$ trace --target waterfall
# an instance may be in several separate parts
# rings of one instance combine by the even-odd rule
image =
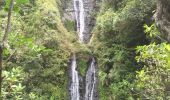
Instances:
[[[71,90],[70,88],[71,92],[70,90],[71,100],[79,100],[80,96],[79,91],[79,80],[78,73],[76,69],[77,65],[76,62],[76,58],[75,53],[72,58],[71,65]]]
[[[96,75],[96,67],[95,62],[96,62],[94,58],[93,57],[90,65],[87,71],[86,76],[86,89],[85,96],[85,100],[95,100],[95,95],[94,95],[96,90],[95,89],[96,83],[97,85],[96,78],[97,80]]]
[[[79,41],[83,43],[84,41],[84,36],[83,32],[84,34],[85,24],[85,16],[84,5],[83,0],[74,0],[74,7],[75,15],[77,26],[77,30],[79,38]]]
[[[91,59],[90,64],[90,65],[87,70],[86,75],[82,76],[80,75],[79,77],[78,72],[76,69],[77,66],[76,61],[76,55],[74,54],[72,58],[71,67],[71,71],[70,75],[71,77],[70,82],[71,80],[70,89],[70,96],[71,100],[98,100],[97,87],[97,79],[96,74],[97,76],[96,65],[96,61],[94,57]],[[91,9],[94,8],[90,5],[92,5],[92,0],[74,0],[74,11],[76,23],[77,31],[79,37],[79,41],[82,43],[87,43],[89,38],[90,38],[91,26],[90,26],[92,22],[90,21],[92,21],[90,15],[91,17],[90,12],[94,11]]]

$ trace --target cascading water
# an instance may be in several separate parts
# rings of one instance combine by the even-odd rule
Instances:
[[[84,9],[84,5],[83,0],[74,0],[74,8],[76,20],[77,26],[77,30],[79,38],[79,41],[83,43],[84,41],[84,34],[83,34],[85,27],[85,15],[84,11],[85,13]]]
[[[85,100],[96,100],[95,94],[96,96],[95,91],[96,93],[96,88],[95,87],[97,83],[96,72],[96,66],[95,62],[96,62],[94,58],[92,58],[91,63],[87,71],[86,76],[86,89],[85,96]]]
[[[70,90],[71,100],[79,100],[80,99],[79,86],[79,78],[78,73],[76,69],[77,65],[76,62],[76,58],[75,53],[72,58],[71,65],[71,83]]]
[[[96,61],[94,57],[90,60],[90,66],[89,66],[87,71],[85,77],[80,76],[79,77],[78,72],[76,69],[77,65],[76,62],[76,58],[75,53],[72,58],[71,65],[71,70],[70,74],[71,78],[70,91],[70,96],[71,100],[98,100],[97,87],[97,79],[96,74],[97,76],[96,65]],[[90,12],[92,12],[92,5],[91,3],[95,0],[74,0],[74,11],[76,22],[77,32],[79,37],[79,41],[82,43],[87,43],[90,37],[91,27],[93,27],[89,25],[92,25],[91,18]]]

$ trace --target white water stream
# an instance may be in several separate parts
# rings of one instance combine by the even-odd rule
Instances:
[[[94,91],[95,93],[94,89],[95,91],[96,80],[96,76],[94,75],[96,75],[95,60],[94,58],[93,58],[90,65],[86,74],[86,89],[85,96],[85,100],[94,100]]]
[[[80,85],[78,85],[83,83],[79,82],[79,78],[80,78],[78,74],[78,71],[76,69],[77,65],[76,62],[76,58],[75,53],[72,58],[71,65],[71,84],[70,88],[71,88],[70,94],[71,96],[71,100],[96,100],[98,99],[95,99],[95,95],[96,90],[95,86],[97,84],[96,80],[97,82],[96,73],[96,67],[95,62],[96,62],[94,58],[93,57],[90,63],[90,67],[89,65],[88,69],[86,73],[85,82],[85,91],[83,90],[85,94],[84,94],[80,96]],[[74,0],[74,10],[77,27],[77,32],[79,37],[79,41],[82,43],[85,43],[85,38],[86,36],[84,34],[86,25],[85,27],[85,16],[86,18],[84,4],[83,0]]]
[[[72,78],[71,81],[72,79],[71,84],[71,100],[79,100],[80,99],[79,88],[79,80],[78,73],[76,69],[77,65],[76,61],[76,57],[74,54],[72,59],[71,66],[71,74]]]
[[[74,7],[75,15],[77,26],[77,30],[79,38],[79,40],[82,44],[84,41],[84,36],[83,32],[84,34],[85,24],[85,16],[84,5],[83,0],[74,0]]]

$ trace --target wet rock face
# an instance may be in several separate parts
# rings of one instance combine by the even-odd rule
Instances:
[[[86,84],[85,89],[86,90],[85,93],[84,100],[99,100],[98,92],[98,88],[96,87],[98,87],[98,83],[97,70],[97,63],[95,58],[93,56],[90,60],[90,62],[89,66],[87,70],[85,80],[86,80],[85,83],[86,83],[85,86]]]
[[[99,1],[100,0],[82,0],[83,4],[83,9],[84,7],[83,11],[84,19],[83,23],[84,25],[82,33],[81,31],[82,35],[82,40],[84,43],[88,43],[88,40],[89,42],[91,36],[91,32],[95,24],[95,14],[97,10],[97,6],[96,6]],[[75,31],[77,31],[77,35],[79,36],[79,41],[80,39],[80,33],[79,35],[80,31],[78,30],[79,28],[79,26],[75,25],[78,24],[79,24],[82,19],[80,13],[79,15],[79,19],[76,18],[75,9],[74,10],[75,3],[74,5],[75,0],[64,0],[62,3],[63,9],[63,13],[62,18],[63,22],[69,21],[67,20],[74,22],[75,24],[74,28],[75,26]],[[80,5],[80,0],[76,0],[76,1],[78,5],[77,5],[79,13],[81,12]]]
[[[71,21],[75,21],[74,14],[74,9],[73,0],[62,0],[62,6],[61,4],[62,10],[62,21],[70,20]]]
[[[95,16],[94,16],[96,12],[96,7],[95,9],[96,5],[96,0],[83,0],[84,2],[85,16],[86,14],[85,19],[85,30],[83,34],[84,34],[84,40],[86,44],[90,39],[91,35],[91,32],[95,24]]]
[[[84,100],[85,88],[85,77],[80,75],[79,76],[79,82],[80,86],[79,90],[80,92],[80,100]]]

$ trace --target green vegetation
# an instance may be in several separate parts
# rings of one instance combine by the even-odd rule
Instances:
[[[86,44],[80,44],[77,40],[77,35],[75,31],[75,22],[70,21],[68,20],[62,21],[62,6],[63,0],[15,0],[14,7],[11,18],[11,29],[8,35],[7,44],[3,51],[2,94],[1,96],[2,100],[66,100],[69,98],[68,89],[68,71],[69,67],[68,62],[72,53],[76,53],[77,57],[78,70],[81,76],[86,76],[85,75],[89,62],[90,55],[94,55],[98,61],[99,88],[100,100],[170,100],[170,45],[163,37],[152,18],[156,9],[156,0],[103,0],[100,4],[100,10],[96,16],[96,24],[92,32],[93,34],[90,43]],[[0,7],[0,38],[2,41],[6,26],[10,0],[6,0],[6,4]]]

